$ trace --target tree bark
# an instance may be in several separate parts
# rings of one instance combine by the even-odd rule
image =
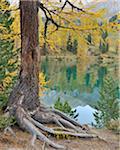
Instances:
[[[31,110],[37,109],[35,108],[39,106],[39,97],[38,99],[39,85],[38,81],[39,73],[39,61],[40,53],[39,49],[38,30],[38,16],[37,1],[35,0],[31,0],[29,1],[25,0],[21,0],[20,3],[20,9],[21,35],[21,65],[19,78],[19,82],[17,85],[13,90],[13,91],[10,96],[9,101],[9,106],[13,105],[14,104],[12,103],[17,104],[20,96],[23,95],[24,95],[23,104],[24,108]]]

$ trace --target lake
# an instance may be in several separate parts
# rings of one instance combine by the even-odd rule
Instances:
[[[61,102],[68,101],[72,108],[76,108],[79,106],[84,106],[85,110],[87,105],[91,107],[95,107],[96,103],[99,99],[99,91],[103,84],[104,77],[108,74],[111,74],[114,78],[118,79],[118,65],[117,61],[114,61],[117,59],[108,59],[102,60],[102,62],[96,57],[91,57],[79,58],[79,59],[75,57],[51,57],[47,56],[41,58],[41,70],[45,75],[46,81],[49,81],[49,83],[46,88],[48,88],[47,89],[42,97],[42,101],[49,106],[53,106],[59,97],[61,101]]]

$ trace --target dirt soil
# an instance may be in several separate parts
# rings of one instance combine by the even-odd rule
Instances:
[[[57,139],[54,137],[50,137],[50,139],[54,141],[67,147],[67,150],[120,150],[119,139],[119,135],[111,131],[104,129],[92,129],[92,132],[97,134],[100,138],[101,139],[81,139],[70,137],[68,138],[70,139]],[[18,128],[15,128],[13,129],[16,134],[16,137],[15,137],[9,133],[5,134],[2,133],[4,132],[0,132],[0,150],[54,150],[54,148],[52,148],[47,145],[43,144],[44,143],[36,139],[36,144],[35,142],[36,147],[34,148],[31,147],[30,144],[32,136],[28,133],[23,131]]]

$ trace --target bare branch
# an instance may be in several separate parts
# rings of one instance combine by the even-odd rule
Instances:
[[[53,18],[51,13],[56,14],[54,12],[57,10],[52,10],[52,11],[47,9],[39,0],[36,2],[38,3],[38,7],[43,11],[46,18],[45,25],[44,34],[44,38],[46,38],[47,31],[49,20],[53,25],[57,26],[56,27],[55,31],[59,29],[58,28],[70,29],[75,30],[75,28],[63,26],[57,23]],[[79,8],[73,4],[68,0],[66,0],[62,7],[61,6],[61,11],[64,9],[67,4],[69,4],[72,8],[73,9],[77,9],[75,10],[85,12],[83,9]]]
[[[85,12],[83,9],[78,7],[73,4],[68,0],[67,1],[67,3],[73,8],[71,9],[76,9],[78,12],[83,11],[81,12]]]
[[[56,28],[57,30],[59,26],[53,19],[50,11],[45,7],[44,6],[41,2],[38,1],[38,7],[41,8],[42,12],[43,11],[46,18],[45,24],[44,37],[45,38],[46,38],[47,30],[48,25],[49,21],[56,26]],[[48,15],[49,13],[49,17]],[[47,13],[48,13],[48,14],[47,15]]]

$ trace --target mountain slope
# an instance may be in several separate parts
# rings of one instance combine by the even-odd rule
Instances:
[[[98,1],[94,1],[90,3],[89,3],[85,6],[83,7],[88,8],[92,7],[91,8],[91,10],[95,12],[96,11],[102,9],[106,9],[106,12],[105,17],[108,18],[108,19],[117,14],[120,12],[120,0],[96,0]]]

